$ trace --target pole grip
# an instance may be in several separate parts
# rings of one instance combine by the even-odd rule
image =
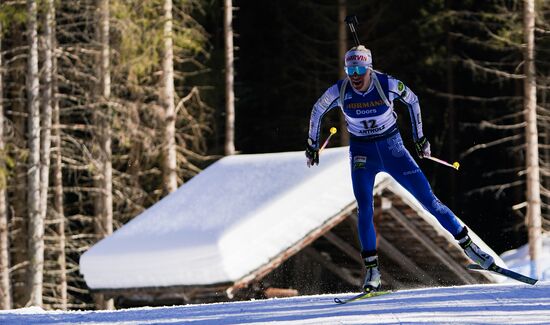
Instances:
[[[448,162],[438,158],[430,156],[426,156],[428,157],[423,157],[428,159],[443,165],[459,170],[460,165],[457,161],[452,164]]]

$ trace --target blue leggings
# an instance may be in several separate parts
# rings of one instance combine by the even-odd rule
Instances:
[[[363,253],[376,250],[376,234],[373,221],[373,187],[376,174],[380,172],[385,172],[389,174],[415,197],[439,222],[448,232],[455,236],[462,230],[462,226],[451,210],[439,201],[433,193],[425,176],[404,145],[400,134],[397,133],[386,138],[369,142],[360,142],[351,138],[350,145],[350,159],[353,189],[358,206],[358,230]]]

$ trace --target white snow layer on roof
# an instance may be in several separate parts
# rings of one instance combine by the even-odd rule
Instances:
[[[228,156],[218,161],[106,238],[97,243],[81,256],[80,269],[88,286],[93,289],[151,287],[182,285],[202,285],[237,281],[265,264],[340,212],[344,208],[354,202],[349,168],[348,147],[323,150],[320,166],[307,169],[303,152],[294,152]],[[383,173],[377,175],[376,184],[383,184],[403,197],[429,222],[445,233],[433,216],[423,210],[420,204],[388,175]]]
[[[109,236],[96,244],[80,258],[80,267],[89,288],[115,288],[212,284],[237,280],[264,264],[336,214],[343,208],[354,201],[348,164],[348,148],[326,149],[322,154],[321,165],[307,169],[303,152],[294,152],[270,154],[240,155],[226,157],[215,163]]]

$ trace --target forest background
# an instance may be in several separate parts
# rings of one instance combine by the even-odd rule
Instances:
[[[0,192],[0,302],[3,309],[34,305],[60,309],[105,307],[105,302],[89,293],[78,271],[79,254],[223,156],[226,143],[224,0],[84,0],[64,1],[42,0],[2,0],[0,7],[0,166],[2,181]],[[359,38],[373,52],[374,68],[399,78],[419,96],[425,131],[435,156],[462,163],[459,172],[423,159],[419,162],[439,198],[500,254],[527,242],[526,220],[525,137],[523,74],[523,1],[451,1],[435,0],[387,1],[323,0],[233,1],[235,122],[234,146],[238,154],[304,150],[310,111],[317,98],[343,74],[339,50],[342,9],[359,17]],[[550,187],[550,96],[550,1],[535,0],[535,58],[543,229],[550,229],[549,191]],[[395,105],[406,146],[414,153],[407,107]],[[324,118],[323,133],[326,137],[331,126],[340,126],[340,113],[335,110]],[[346,145],[346,137],[332,139],[331,146]],[[348,48],[352,45],[351,36],[345,33]]]

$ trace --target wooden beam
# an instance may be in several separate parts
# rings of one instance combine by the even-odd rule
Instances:
[[[360,243],[358,230],[357,217],[357,209],[355,208],[350,214],[346,220],[348,227],[350,230],[354,239],[355,239],[355,243],[359,245],[360,248]]]
[[[354,260],[360,265],[363,266],[364,264],[363,260],[362,260],[360,251],[339,237],[331,231],[327,231],[324,236],[328,241],[339,249]]]
[[[354,286],[361,286],[361,279],[356,278],[350,275],[350,273],[345,271],[346,269],[335,264],[322,254],[320,253],[312,247],[309,246],[303,249],[304,254],[305,253],[321,264],[325,268],[348,283]]]
[[[300,240],[283,251],[267,263],[238,280],[230,287],[226,291],[227,297],[232,297],[236,291],[246,287],[251,282],[260,280],[288,259],[309,245],[325,233],[347,218],[347,217],[356,207],[355,201],[342,209],[342,210],[319,227],[314,229]]]
[[[266,289],[265,288],[264,293],[265,297],[269,299],[270,298],[274,298],[293,297],[298,296],[299,293],[298,290],[289,288],[278,288],[270,287]]]
[[[195,300],[196,297],[217,297],[220,293],[224,293],[228,287],[232,284],[228,283],[224,285],[186,286],[179,285],[162,287],[147,287],[133,288],[111,289],[97,289],[91,290],[91,292],[104,294],[106,298],[115,298],[120,296],[127,297],[139,296],[156,298],[166,296],[170,297],[175,296],[180,297],[187,302]]]
[[[466,284],[474,284],[478,282],[473,277],[465,271],[464,267],[448,256],[448,254],[439,247],[428,237],[421,231],[406,217],[398,210],[394,206],[385,212],[389,214],[405,228],[412,235],[434,256],[453,273]]]
[[[395,262],[405,269],[407,269],[418,276],[418,280],[425,284],[439,283],[435,280],[421,268],[408,257],[402,253],[380,234],[378,234],[377,237],[379,241],[380,249],[385,254]]]

